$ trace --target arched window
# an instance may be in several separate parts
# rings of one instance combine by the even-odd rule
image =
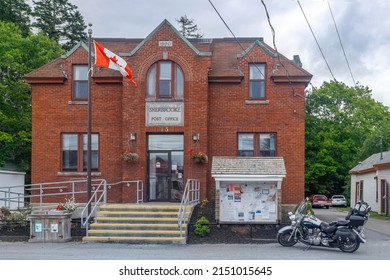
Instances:
[[[164,99],[182,99],[184,95],[184,76],[180,66],[175,63],[171,61],[159,61],[151,66],[148,72],[147,77],[147,98]]]

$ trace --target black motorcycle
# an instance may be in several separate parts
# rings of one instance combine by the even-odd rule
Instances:
[[[367,222],[371,208],[367,203],[363,202],[357,203],[354,208],[350,210],[344,221],[334,221],[330,223],[326,223],[311,214],[311,206],[309,201],[303,200],[297,207],[294,213],[290,212],[288,213],[291,224],[280,229],[277,235],[278,242],[283,246],[290,247],[300,242],[309,246],[320,246],[334,248],[339,248],[341,251],[349,253],[355,252],[359,247],[361,243],[366,243],[365,237],[363,233],[364,229],[362,226]]]

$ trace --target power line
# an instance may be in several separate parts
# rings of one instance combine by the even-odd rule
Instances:
[[[292,85],[289,73],[287,69],[282,62],[280,58],[280,56],[276,46],[276,40],[275,31],[271,23],[270,18],[266,4],[261,0],[262,3],[265,9],[267,18],[271,29],[273,39],[273,43],[276,54],[278,61],[280,64],[285,70],[294,94],[295,94],[295,91],[293,86]],[[209,2],[226,27],[232,35],[245,54],[249,56],[249,58],[252,62],[254,61],[247,52],[248,51],[244,48],[228,25],[219,12],[212,2],[213,1],[209,0]],[[264,79],[265,77],[264,73],[259,69],[258,68],[256,64],[254,64],[257,69],[263,77]]]
[[[312,34],[319,49],[326,64],[334,80],[336,81],[336,79],[328,63],[322,50],[311,26],[301,5],[299,0],[297,0],[298,5],[299,5],[302,12],[307,23]]]
[[[213,4],[211,0],[209,0],[209,2],[222,21],[226,27],[230,32],[235,39],[238,44],[244,52],[248,57],[251,62],[255,62],[254,61],[247,51],[242,45],[237,38],[233,32],[222,17],[215,6]],[[287,75],[288,71],[285,67],[281,62],[279,53],[277,51],[275,41],[275,32],[273,27],[271,23],[270,22],[270,18],[268,12],[268,10],[264,2],[262,1],[264,6],[266,10],[267,17],[273,33],[273,38],[275,51],[277,55],[277,57],[280,63],[286,71]],[[288,78],[293,91],[294,96],[297,96],[302,97],[301,95],[297,94],[295,94],[295,91],[290,79],[290,76],[288,75]],[[259,71],[264,78],[266,78],[265,77],[264,73],[262,73],[255,63],[255,66]],[[295,112],[296,112],[296,110],[292,108],[288,103],[287,106]]]
[[[327,1],[328,5],[333,21],[336,31],[344,56],[345,59],[350,73],[352,79],[355,86],[356,86],[356,84],[351,68],[345,52],[344,46],[343,46],[340,34],[339,33],[337,25],[332,11],[331,6],[329,1]]]
[[[246,55],[248,55],[250,60],[253,62],[253,61],[250,56],[247,52],[247,51],[242,45],[239,41],[238,39],[230,28],[221,15],[217,9],[214,5],[211,0],[209,0],[209,2],[215,11],[226,27],[230,32],[234,38],[245,54]],[[265,76],[263,72],[259,69],[256,63],[254,63],[254,65],[262,76],[265,78]]]
[[[276,42],[276,35],[275,30],[271,22],[271,21],[267,6],[263,0],[261,0],[265,10],[267,19],[270,27],[273,40],[273,44],[275,51],[276,52],[279,64],[284,68],[290,85],[293,91],[294,96],[295,94],[295,90],[293,86],[291,81],[289,72],[285,66],[282,62],[280,58],[280,55],[277,49]],[[299,94],[298,96],[300,96]]]
[[[284,66],[280,59],[280,56],[277,50],[275,40],[275,31],[271,23],[271,22],[267,7],[263,1],[262,0],[267,15],[268,21],[270,25],[272,31],[274,44],[275,51],[280,64],[281,64],[286,71],[290,85],[293,91],[293,96],[298,96],[304,99],[306,99],[306,98],[300,95],[295,93],[294,87],[290,79],[287,68]],[[227,24],[225,20],[224,20],[219,12],[212,2],[209,0],[210,4],[218,15],[219,17],[233,36],[237,43],[248,57],[251,62],[255,62],[254,61],[250,55],[247,51],[241,44],[239,40],[238,40],[236,36]],[[293,110],[293,112],[301,116],[305,117],[305,114],[298,113],[296,109],[292,108],[286,101],[287,108],[288,107]],[[265,75],[260,70],[255,63],[255,67],[257,68],[265,80]]]

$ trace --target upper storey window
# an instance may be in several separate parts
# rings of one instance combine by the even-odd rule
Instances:
[[[147,98],[166,99],[182,99],[184,94],[184,77],[183,73],[181,69],[178,65],[173,62],[169,61],[159,61],[153,65],[149,70],[147,76]]]
[[[257,63],[255,64],[250,64],[250,98],[258,99],[262,99],[265,98],[265,66],[266,65]]]
[[[73,99],[76,100],[87,100],[88,98],[88,66],[86,65],[74,65],[73,68]]]

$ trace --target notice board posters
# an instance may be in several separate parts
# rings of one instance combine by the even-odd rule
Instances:
[[[277,216],[277,182],[250,182],[246,183],[240,182],[221,182],[220,189],[220,222],[228,223],[229,222],[235,223],[240,222],[253,223],[272,222],[276,222]]]

